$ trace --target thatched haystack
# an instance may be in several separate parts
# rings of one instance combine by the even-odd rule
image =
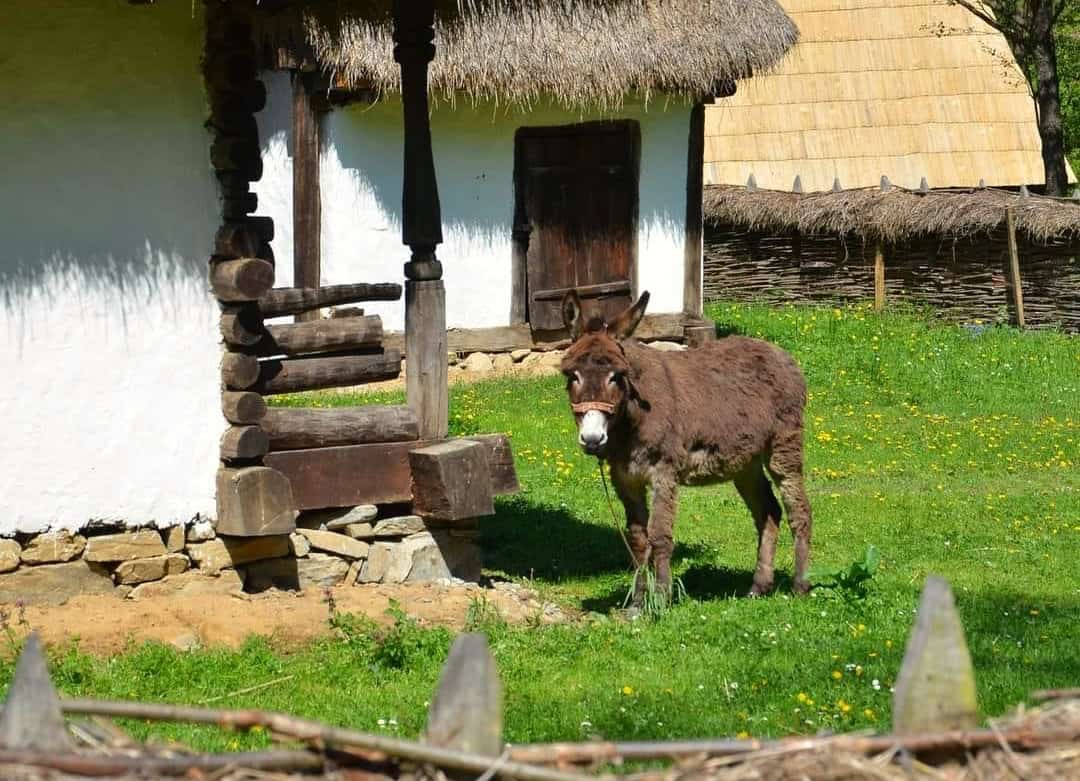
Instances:
[[[882,191],[879,187],[805,194],[748,188],[743,186],[706,186],[703,210],[706,221],[716,225],[733,225],[749,231],[774,234],[797,231],[803,235],[853,237],[894,243],[922,236],[945,236],[957,238],[994,233],[1004,226],[1008,206],[1014,207],[1017,229],[1036,242],[1080,238],[1080,202],[1034,196],[1020,197],[1015,193],[987,188],[970,191],[930,191],[925,194],[895,187]]]
[[[636,93],[646,100],[655,93],[714,94],[720,83],[768,70],[797,39],[797,28],[774,0],[436,0],[435,57],[428,80],[432,95],[450,100],[457,96],[526,105],[551,98],[568,107],[618,108],[627,94]],[[399,71],[394,60],[390,1],[328,0],[259,15],[260,32],[271,67],[321,68],[339,87],[393,93],[399,90]]]
[[[944,0],[906,0],[901,3],[867,3],[863,0],[780,0],[800,30],[800,40],[771,73],[739,84],[738,93],[707,108],[705,135],[705,184],[744,184],[752,173],[762,188],[788,190],[798,175],[806,192],[829,190],[837,176],[845,189],[873,186],[883,174],[896,184],[915,189],[924,176],[932,187],[974,187],[982,180],[992,187],[1043,183],[1041,147],[1030,90],[1003,37],[964,8]]]

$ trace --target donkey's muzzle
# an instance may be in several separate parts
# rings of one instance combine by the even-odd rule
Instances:
[[[593,409],[585,412],[579,423],[579,443],[588,455],[598,455],[606,445],[608,440],[607,428],[608,424],[608,416],[599,410]]]

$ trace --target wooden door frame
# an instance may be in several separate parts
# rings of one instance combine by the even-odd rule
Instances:
[[[527,258],[530,230],[528,216],[525,212],[525,173],[521,156],[520,137],[561,137],[594,134],[606,134],[621,126],[627,127],[631,146],[629,160],[631,166],[635,196],[631,216],[630,247],[631,260],[630,267],[631,298],[636,299],[638,292],[639,237],[640,229],[641,131],[640,123],[633,119],[616,119],[612,120],[598,120],[554,126],[522,126],[515,131],[513,172],[514,206],[512,233],[510,324],[519,325],[528,323],[528,307]]]

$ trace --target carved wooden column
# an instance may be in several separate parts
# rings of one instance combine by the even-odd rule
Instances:
[[[411,258],[404,268],[405,277],[406,383],[408,404],[418,414],[420,438],[442,438],[448,431],[447,354],[445,296],[441,263],[436,259],[435,248],[442,240],[440,207],[433,159],[428,108],[427,68],[434,55],[434,8],[432,0],[394,0],[393,8],[395,48],[394,55],[401,68],[404,123],[403,222],[403,242],[411,248]]]

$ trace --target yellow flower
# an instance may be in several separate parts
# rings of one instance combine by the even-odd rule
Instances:
[[[852,707],[851,705],[842,699],[838,701],[837,705],[840,711],[845,714],[851,711]]]
[[[801,703],[806,703],[809,699],[808,695],[804,692],[799,692],[797,696],[797,700]]]
[[[834,680],[839,680],[843,677],[843,673],[839,670],[834,670],[831,675]]]
[[[622,693],[627,696],[632,695],[634,690],[629,686],[627,685],[622,688]]]
[[[737,739],[748,739],[750,734],[746,731],[740,731],[736,736]]]

